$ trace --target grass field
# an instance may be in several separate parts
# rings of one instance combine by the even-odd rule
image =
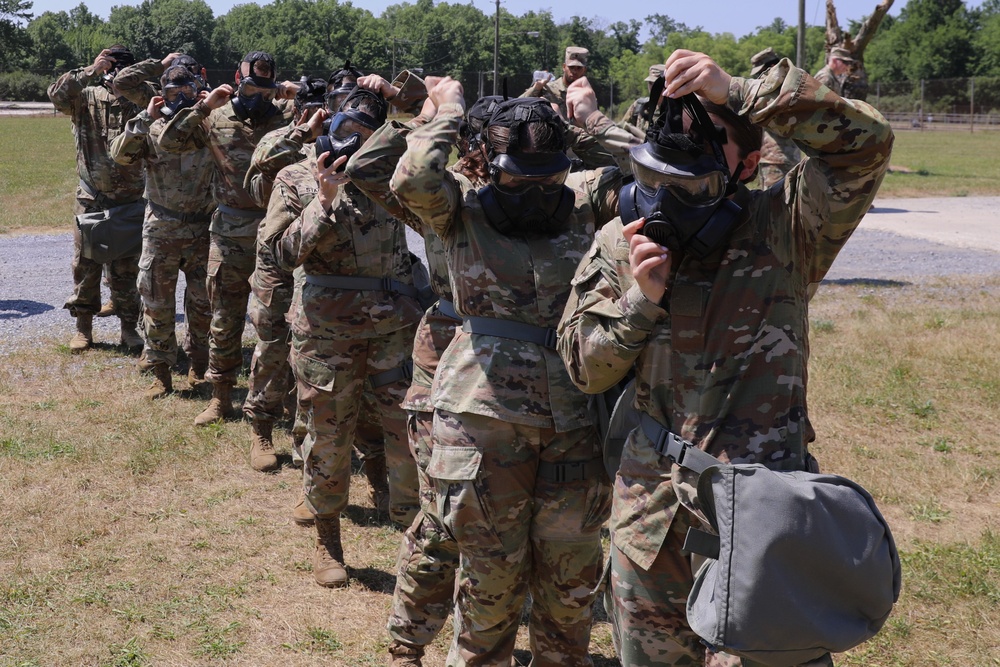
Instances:
[[[351,587],[334,592],[313,585],[310,561],[313,532],[295,527],[287,517],[298,492],[299,472],[287,467],[272,476],[252,472],[247,462],[249,425],[236,421],[197,431],[190,423],[204,406],[204,398],[181,393],[151,404],[140,399],[147,382],[118,349],[103,345],[81,357],[70,355],[62,340],[52,338],[21,347],[0,364],[0,667],[98,666],[113,667],[218,665],[359,666],[385,664],[385,631],[400,535],[372,512],[363,476],[355,476],[344,531]],[[989,279],[923,280],[915,283],[823,286],[811,307],[810,414],[819,437],[813,449],[825,471],[848,475],[870,490],[892,526],[903,560],[903,594],[891,618],[877,638],[836,659],[839,665],[886,667],[925,666],[1000,667],[1000,446],[1000,276]],[[8,231],[67,229],[75,176],[68,120],[0,118],[0,224]],[[900,132],[894,162],[916,170],[938,164],[917,189],[924,194],[957,194],[946,189],[993,173],[992,194],[1000,194],[997,134],[976,134],[968,145],[960,134]],[[596,624],[590,649],[597,667],[617,666],[606,621]],[[450,635],[447,630],[429,650],[426,665],[442,665]],[[526,665],[526,637],[522,627],[516,657]],[[288,449],[290,437],[280,434],[279,449]]]
[[[0,233],[65,230],[69,228],[76,184],[74,144],[69,119],[61,117],[0,117],[0,211]],[[896,136],[892,165],[906,170],[888,174],[879,193],[884,197],[906,197],[1000,195],[1000,132],[937,131],[931,132],[899,130]]]

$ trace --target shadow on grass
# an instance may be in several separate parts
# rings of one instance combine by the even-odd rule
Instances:
[[[356,568],[349,566],[347,568],[349,576],[353,582],[360,585],[373,592],[381,593],[392,595],[394,591],[396,580],[394,575],[379,569],[368,567]]]
[[[904,287],[909,286],[913,283],[902,281],[886,279],[864,278],[848,278],[846,279],[824,279],[821,284],[828,285],[855,286],[870,287]]]

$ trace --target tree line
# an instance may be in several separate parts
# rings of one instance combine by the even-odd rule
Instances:
[[[363,70],[390,73],[415,67],[427,74],[468,75],[493,71],[494,17],[472,5],[422,0],[391,5],[379,15],[341,0],[274,0],[266,5],[242,4],[217,17],[204,0],[144,0],[138,6],[116,5],[106,20],[92,13],[83,2],[70,10],[33,15],[31,0],[0,0],[0,79],[48,79],[71,68],[91,63],[98,52],[115,41],[128,45],[139,59],[183,50],[211,69],[231,71],[250,49],[272,52],[283,72],[319,72],[336,70],[348,59]],[[499,74],[522,83],[538,68],[558,72],[566,45],[582,45],[591,51],[590,76],[595,83],[613,83],[616,100],[626,100],[645,94],[644,78],[651,64],[663,62],[672,49],[686,48],[710,54],[730,73],[747,75],[752,54],[769,46],[794,60],[797,28],[778,18],[741,36],[683,24],[659,13],[609,24],[579,15],[558,23],[549,11],[530,11],[518,16],[500,8]],[[866,53],[866,66],[872,82],[969,77],[1000,77],[1000,0],[987,0],[973,9],[962,0],[909,0],[898,17],[887,16]],[[824,26],[809,26],[806,35],[806,65],[813,73],[824,64]],[[852,32],[864,17],[851,17]],[[0,99],[6,97],[0,82]]]

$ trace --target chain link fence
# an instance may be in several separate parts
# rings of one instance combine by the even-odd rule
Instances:
[[[939,130],[967,128],[971,131],[980,130],[1000,129],[1000,78],[976,77],[971,78],[894,82],[873,82],[870,87],[868,101],[881,111],[894,125],[923,130]]]

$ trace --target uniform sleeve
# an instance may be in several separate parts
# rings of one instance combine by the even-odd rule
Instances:
[[[409,134],[407,138],[407,148],[390,179],[390,188],[398,201],[441,237],[447,236],[459,209],[461,191],[452,173],[447,170],[451,151],[458,141],[459,126],[463,116],[463,109],[459,104],[449,104],[441,105],[434,120]]]
[[[159,79],[165,70],[160,60],[148,59],[125,68],[118,73],[114,80],[114,87],[120,94],[140,108],[145,108],[153,96],[157,94],[153,86],[149,83],[149,79]]]
[[[149,127],[153,120],[144,109],[135,117],[127,121],[124,131],[112,141],[109,151],[111,156],[117,163],[128,166],[140,163],[148,155],[150,139]]]
[[[320,240],[326,238],[331,234],[339,236],[341,242],[350,242],[351,233],[347,225],[337,223],[338,209],[350,206],[340,189],[329,214],[324,210],[318,195],[303,209],[301,214],[291,222],[273,247],[275,256],[282,267],[289,271],[303,264],[316,248]]]
[[[297,190],[288,183],[283,177],[283,173],[279,173],[274,184],[272,194],[268,202],[267,212],[264,219],[261,223],[258,242],[268,247],[281,268],[287,271],[295,269],[295,252],[287,256],[283,255],[282,236],[287,229],[301,214],[303,209],[302,202]]]
[[[289,126],[280,131],[270,133],[262,139],[255,149],[251,159],[251,165],[244,178],[244,187],[262,208],[269,201],[276,176],[280,170],[303,159],[305,142],[310,136],[311,132],[307,124]]]
[[[65,115],[73,115],[76,108],[81,104],[80,99],[84,88],[91,85],[96,85],[101,78],[94,74],[88,74],[87,68],[78,68],[64,74],[47,88],[47,94],[57,110]]]
[[[203,122],[212,112],[200,102],[192,107],[180,110],[164,129],[158,139],[158,146],[167,153],[188,153],[193,152],[208,145],[208,135]]]
[[[390,103],[402,112],[417,116],[428,96],[425,82],[418,76],[407,70],[403,70],[392,83],[399,91]]]
[[[648,300],[631,278],[628,266],[628,245],[623,236],[620,223],[614,223],[599,230],[593,245],[574,276],[570,295],[558,328],[558,350],[575,385],[586,393],[601,393],[623,379],[643,349],[654,327],[668,317],[666,310]]]
[[[586,131],[598,141],[602,147],[611,154],[619,168],[627,175],[631,175],[631,163],[629,157],[629,149],[646,141],[644,135],[635,126],[627,124],[623,127],[614,124],[606,115],[599,111],[595,111],[585,121]]]
[[[783,205],[791,210],[791,225],[796,256],[809,284],[821,281],[834,260],[869,208],[889,165],[893,136],[890,125],[878,111],[864,101],[844,99],[783,58],[763,80],[733,78],[730,88],[730,107],[767,131],[794,141],[807,157],[788,173],[783,191],[770,193],[772,197],[784,197]]]

